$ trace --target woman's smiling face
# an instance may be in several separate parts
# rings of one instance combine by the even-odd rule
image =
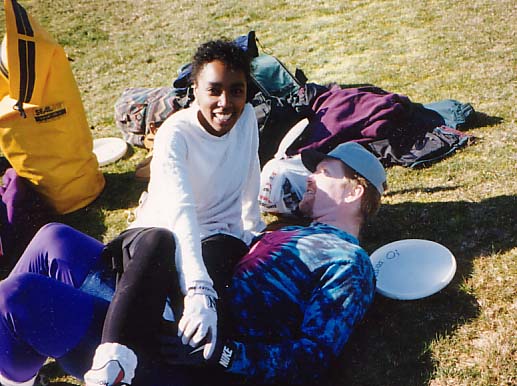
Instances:
[[[215,136],[222,136],[231,130],[241,115],[246,103],[247,85],[246,77],[243,71],[236,70],[232,70],[219,60],[215,60],[204,65],[194,82],[194,95],[200,109],[198,117],[199,121],[206,131]]]

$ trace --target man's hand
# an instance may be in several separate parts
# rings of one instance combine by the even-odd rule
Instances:
[[[204,348],[202,345],[197,348],[193,348],[188,345],[184,345],[178,336],[165,333],[163,333],[159,336],[160,342],[160,360],[169,365],[194,366],[201,366],[206,364],[206,361],[203,356],[202,352]]]
[[[184,310],[183,315],[178,325],[178,337],[180,337],[183,344],[193,347],[199,346],[204,340],[203,357],[208,360],[213,354],[217,337],[217,313],[216,306],[217,294],[211,285],[207,283],[196,282],[194,286],[190,287],[184,299]]]
[[[180,338],[165,331],[160,336],[160,359],[165,363],[171,365],[192,366],[215,365],[221,366],[226,369],[230,367],[232,362],[238,351],[237,346],[233,341],[226,339],[221,339],[211,342],[213,346],[213,353],[210,358],[206,358],[203,354],[206,344],[195,348],[182,343]]]

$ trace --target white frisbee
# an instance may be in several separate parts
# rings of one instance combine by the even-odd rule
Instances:
[[[456,271],[456,261],[453,255],[447,248],[440,244],[432,241],[420,239],[405,239],[386,244],[373,252],[370,257],[377,281],[377,292],[389,298],[401,300],[412,300],[429,296],[439,291],[449,284]]]
[[[93,151],[97,158],[100,167],[114,162],[118,160],[124,156],[127,150],[127,144],[123,139],[114,137],[109,137],[107,138],[102,138],[94,139],[93,144]]]

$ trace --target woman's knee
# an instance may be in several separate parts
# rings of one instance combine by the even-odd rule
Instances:
[[[73,228],[65,224],[60,223],[56,222],[52,222],[46,224],[41,227],[35,235],[33,239],[34,240],[44,239],[46,241],[50,239],[60,238],[72,231],[76,231]]]
[[[61,223],[53,222],[44,225],[39,229],[30,242],[25,251],[24,255],[28,254],[33,257],[42,254],[48,254],[56,245],[60,245],[62,240],[66,239],[73,233],[78,232],[70,226]]]
[[[145,251],[146,259],[155,260],[155,261],[164,259],[166,257],[165,261],[173,261],[176,246],[173,233],[164,228],[147,228],[141,232],[137,238],[136,237],[133,244],[130,248],[131,252],[136,255],[136,250]]]
[[[75,287],[80,286],[84,278],[95,264],[99,261],[104,245],[99,241],[67,225],[59,223],[49,223],[41,228],[30,243],[13,269],[10,275],[26,272],[33,272],[54,278],[67,284],[71,284]]]
[[[148,228],[143,236],[146,240],[146,243],[157,246],[157,248],[162,248],[169,251],[173,251],[175,247],[175,242],[173,233],[167,229],[163,228]]]
[[[158,280],[158,278],[169,277],[171,273],[175,271],[175,263],[174,259],[175,253],[175,243],[173,233],[163,228],[146,228],[138,230],[138,234],[126,245],[124,254],[123,262],[124,266],[124,275],[151,276]]]

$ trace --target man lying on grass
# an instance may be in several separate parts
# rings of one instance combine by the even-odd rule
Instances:
[[[168,296],[157,284],[155,292],[138,293],[138,284],[126,290],[119,287],[114,295],[134,305],[132,312],[146,299],[155,305],[155,315],[147,313],[148,323],[135,328],[133,319],[127,315],[110,314],[93,296],[71,286],[45,276],[45,272],[14,275],[0,283],[0,382],[4,385],[28,385],[48,356],[53,357],[66,369],[81,368],[86,363],[91,366],[85,377],[86,385],[139,385],[144,386],[195,385],[221,382],[221,376],[227,382],[302,384],[311,384],[325,376],[329,366],[340,353],[357,323],[361,320],[373,300],[375,288],[374,272],[368,256],[357,242],[362,225],[377,211],[385,185],[386,175],[380,162],[360,145],[353,143],[339,145],[327,155],[310,150],[302,153],[303,164],[313,173],[308,177],[306,192],[300,204],[300,211],[314,220],[309,226],[291,226],[263,234],[238,264],[231,280],[218,302],[219,324],[217,336],[210,337],[214,347],[205,360],[203,344],[184,345],[192,341],[187,325],[178,338],[176,324],[162,319]],[[141,280],[161,282],[176,281],[171,253],[148,264],[160,268],[145,271],[151,276],[143,275]],[[99,344],[103,329],[118,330],[119,340],[102,343],[103,348],[94,355],[95,345]],[[85,306],[89,311],[90,326],[84,331],[78,331],[74,323],[78,315],[85,315]],[[50,350],[66,340],[71,345],[56,351]],[[37,296],[46,291],[53,286],[54,297]],[[78,245],[88,237],[75,231]],[[66,261],[56,261],[64,271],[68,266]],[[66,307],[68,313],[54,312],[54,308]],[[167,230],[161,230],[164,239],[171,240]]]

